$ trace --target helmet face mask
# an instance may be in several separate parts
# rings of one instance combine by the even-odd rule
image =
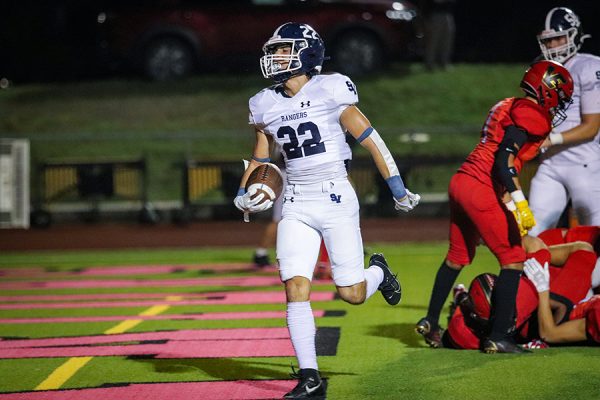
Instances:
[[[261,70],[265,78],[269,78],[282,73],[291,72],[299,70],[302,66],[300,58],[300,54],[308,45],[305,39],[275,39],[269,41],[263,48],[264,56],[260,59]],[[282,47],[290,50],[277,53]]]
[[[574,12],[567,8],[563,7],[556,7],[549,11],[545,20],[544,30],[537,36],[538,44],[545,59],[563,63],[567,61],[577,53],[586,38],[590,38],[590,35],[585,35],[582,30],[579,18]],[[564,43],[554,47],[549,47],[549,43],[554,40],[563,37],[565,38]]]
[[[324,44],[317,32],[307,24],[291,23],[286,23],[277,28],[271,38],[267,41],[263,47],[264,56],[260,60],[260,66],[264,77],[273,79],[277,83],[281,83],[296,75],[305,74],[312,76],[320,73],[324,59],[324,55],[325,49]],[[283,51],[277,51],[283,48]]]
[[[549,114],[552,119],[552,124],[555,128],[566,119],[566,111],[572,102],[571,98],[573,93],[574,87],[572,78],[568,70],[558,63],[551,61],[543,60],[535,63],[526,71],[520,85],[526,95],[536,100],[538,104]]]
[[[538,35],[538,42],[543,55],[546,60],[551,60],[562,63],[565,62],[577,53],[578,49],[577,45],[575,45],[574,38],[577,33],[577,29],[570,29],[566,31],[557,32],[553,31],[544,31]],[[549,47],[549,42],[558,38],[565,38],[565,43],[554,47]]]

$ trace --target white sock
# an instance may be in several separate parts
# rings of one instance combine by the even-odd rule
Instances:
[[[309,368],[318,370],[315,339],[316,333],[316,328],[311,306],[309,301],[303,302],[291,302],[287,303],[287,323],[291,339],[298,361],[300,369],[304,369]]]
[[[366,300],[370,297],[378,290],[378,286],[383,282],[384,276],[383,270],[379,266],[373,265],[365,270],[366,290]]]

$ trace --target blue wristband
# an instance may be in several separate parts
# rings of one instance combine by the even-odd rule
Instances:
[[[263,163],[267,163],[270,162],[270,158],[258,158],[254,156],[250,157],[255,161]]]
[[[246,192],[245,188],[241,187],[238,189],[237,196],[243,196]]]
[[[396,175],[390,177],[386,179],[386,183],[387,183],[395,199],[400,199],[407,195],[406,189],[400,175]]]
[[[372,133],[374,129],[371,127],[370,127],[366,129],[365,130],[357,139],[358,143],[360,143],[366,139]]]

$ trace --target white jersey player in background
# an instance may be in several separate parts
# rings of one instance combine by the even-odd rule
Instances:
[[[568,108],[566,120],[550,134],[542,146],[541,163],[532,181],[529,195],[530,207],[536,219],[536,225],[528,234],[535,236],[547,229],[555,227],[570,199],[580,225],[600,225],[600,127],[600,57],[578,52],[583,42],[590,35],[584,35],[578,16],[568,8],[558,7],[549,11],[546,17],[544,29],[537,37],[544,58],[562,63],[572,75],[574,82],[573,104]]]
[[[257,212],[269,208],[272,203],[250,198],[254,193],[244,193],[245,183],[251,171],[262,163],[269,161],[270,148],[274,141],[282,148],[287,173],[282,218],[278,226],[276,250],[281,280],[285,283],[287,303],[287,325],[299,365],[298,384],[284,398],[324,398],[326,387],[318,371],[315,341],[316,329],[310,302],[311,283],[322,237],[330,257],[332,274],[339,296],[350,304],[361,304],[379,289],[389,304],[398,304],[401,296],[400,284],[389,268],[382,254],[372,254],[367,270],[364,266],[363,247],[359,223],[359,205],[356,194],[348,179],[344,161],[351,158],[351,151],[345,139],[346,130],[370,152],[378,169],[389,185],[397,210],[410,211],[418,204],[420,197],[405,188],[393,158],[380,136],[357,107],[358,97],[355,85],[349,78],[340,74],[319,75],[324,58],[324,44],[317,32],[307,24],[287,23],[279,26],[263,47],[264,55],[260,61],[263,76],[274,80],[276,85],[263,90],[250,99],[250,124],[255,127],[256,141],[251,163],[241,179],[240,191],[233,203],[243,212]]]

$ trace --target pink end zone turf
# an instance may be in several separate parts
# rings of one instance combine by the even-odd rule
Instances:
[[[243,328],[241,329],[222,329],[190,330],[120,334],[92,336],[0,341],[0,359],[17,358],[111,356],[152,356],[156,358],[203,358],[244,357],[289,357],[295,355],[287,328]]]
[[[112,399],[143,400],[190,400],[194,399],[229,400],[235,400],[252,399],[257,400],[281,398],[283,394],[292,389],[297,382],[293,380],[240,380],[236,381],[191,382],[169,383],[152,383],[130,384],[123,386],[99,388],[60,390],[0,394],[0,400],[89,400]]]
[[[75,294],[29,295],[8,295],[4,296],[0,295],[0,302],[14,302],[41,301],[59,301],[61,302],[83,300],[101,300],[130,299],[154,299],[163,300],[167,298],[179,297],[183,300],[188,299],[210,299],[212,300],[239,299],[243,298],[250,299],[256,298],[260,299],[273,297],[273,294],[277,294],[277,299],[285,298],[283,291],[271,291],[267,292],[253,291],[239,291],[237,292],[215,292],[193,293],[177,292],[167,293],[107,293]],[[333,298],[333,294],[330,296],[323,296],[323,292],[313,292],[320,298]]]
[[[104,346],[41,347],[5,349],[0,349],[0,359],[28,358],[79,357],[126,356],[135,356],[139,357],[149,356],[168,359],[209,358],[262,357],[293,357],[295,354],[289,337],[284,339],[232,340],[170,341],[165,343]]]
[[[0,310],[21,309],[61,309],[84,308],[108,308],[131,307],[147,307],[157,305],[170,305],[174,306],[193,305],[214,305],[237,304],[285,304],[286,300],[284,291],[274,291],[272,292],[242,292],[214,293],[206,294],[206,299],[190,300],[149,300],[127,301],[111,301],[71,302],[62,302],[54,303],[50,302],[38,303],[10,303],[0,304]],[[311,295],[311,301],[315,302],[320,301],[330,301],[334,299],[335,294],[332,292],[313,292]],[[185,293],[180,295],[185,297]]]
[[[286,318],[286,311],[259,311],[257,312],[216,312],[193,314],[165,314],[153,316],[106,316],[74,317],[25,318],[12,318],[0,319],[0,324],[25,324],[48,323],[73,323],[92,322],[115,321],[121,321],[126,319],[155,320],[219,320],[252,319],[282,319]],[[323,317],[326,312],[322,310],[313,310],[314,317]]]
[[[0,277],[4,276],[38,278],[42,277],[73,276],[103,276],[126,275],[150,275],[171,273],[175,273],[179,271],[241,271],[258,271],[254,266],[246,263],[237,263],[235,264],[212,264],[190,265],[155,265],[123,266],[89,267],[79,270],[49,271],[41,267],[17,268],[8,268],[0,269]],[[268,271],[276,272],[277,268],[264,268],[259,271]]]
[[[289,334],[287,328],[250,328],[216,329],[208,329],[147,332],[81,336],[32,339],[4,340],[0,341],[0,349],[15,348],[48,347],[55,346],[79,346],[133,342],[172,340],[170,341],[217,340],[268,339],[289,338]]]
[[[271,286],[281,285],[280,277],[263,276],[265,277],[256,276],[254,277],[227,277],[205,278],[196,278],[153,280],[126,279],[116,280],[76,280],[54,281],[4,282],[0,283],[0,290],[50,289],[116,288],[153,287],[177,287],[200,286],[227,286],[248,287]],[[333,281],[322,281],[314,280],[313,285],[331,284]]]

